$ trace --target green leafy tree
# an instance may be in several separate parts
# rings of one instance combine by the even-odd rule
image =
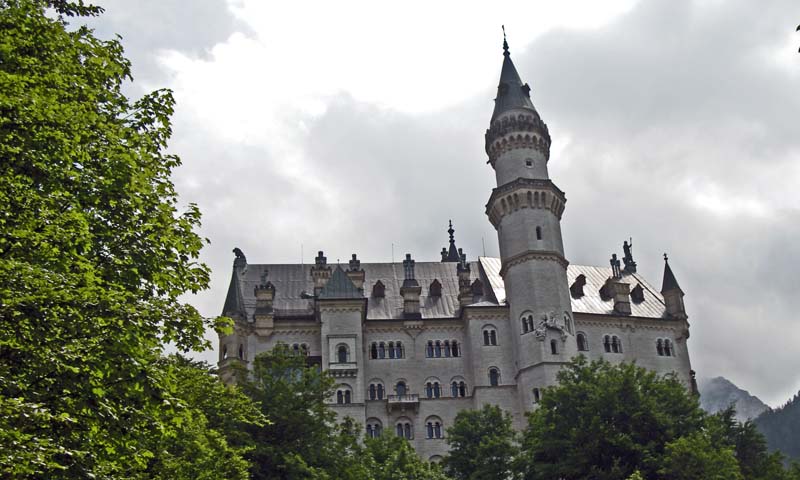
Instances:
[[[743,480],[733,449],[728,447],[720,447],[713,444],[709,436],[699,431],[677,439],[667,444],[660,478],[666,480],[694,480],[698,479],[711,480]]]
[[[495,405],[486,405],[480,410],[465,410],[458,413],[452,427],[447,429],[447,442],[452,450],[443,462],[449,475],[458,480],[499,479],[497,480],[512,478],[513,464],[517,449],[511,416]]]
[[[101,8],[64,0],[0,0],[0,273],[0,476],[7,478],[146,478],[148,465],[157,454],[149,449],[155,431],[167,432],[176,425],[159,423],[165,418],[184,415],[171,399],[170,373],[157,364],[164,344],[171,341],[180,351],[206,347],[202,334],[208,325],[194,308],[178,300],[181,295],[208,287],[209,270],[197,260],[204,241],[195,232],[201,215],[193,204],[180,211],[170,174],[181,163],[178,157],[163,152],[171,133],[170,118],[174,103],[170,92],[161,89],[132,102],[120,90],[130,78],[130,67],[117,40],[101,41],[87,27],[71,27],[66,19],[101,14]]]
[[[684,385],[673,376],[659,377],[655,373],[631,364],[612,365],[601,361],[589,363],[581,356],[558,374],[558,385],[547,389],[537,410],[529,415],[529,424],[523,436],[520,468],[525,477],[531,479],[612,479],[627,478],[638,470],[644,479],[659,478],[669,443],[703,429],[704,416],[695,398],[689,395]]]
[[[159,362],[159,366],[169,375],[172,387],[170,402],[176,404],[179,408],[167,410],[158,423],[173,426],[153,433],[151,450],[154,454],[146,469],[149,478],[215,480],[221,478],[243,480],[249,478],[249,462],[244,459],[244,454],[252,448],[252,441],[245,431],[246,427],[258,427],[267,423],[257,406],[237,388],[225,385],[219,379],[212,368],[203,362],[195,362],[178,355],[174,355]]]
[[[306,357],[294,354],[284,345],[279,345],[270,351],[258,355],[254,360],[252,372],[239,372],[239,382],[244,392],[253,400],[262,406],[262,411],[270,420],[269,424],[248,429],[254,443],[254,448],[247,456],[253,462],[252,472],[253,478],[258,479],[339,478],[348,478],[346,473],[352,466],[352,453],[357,445],[356,427],[349,421],[337,428],[335,414],[325,403],[334,393],[334,380],[326,373],[321,372],[318,366],[306,364]]]
[[[365,440],[365,448],[361,456],[366,471],[370,480],[445,480],[449,478],[442,472],[440,466],[421,460],[408,441],[389,432],[384,432],[381,436],[373,439],[369,438]]]

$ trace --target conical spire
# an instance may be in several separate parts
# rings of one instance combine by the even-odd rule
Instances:
[[[442,249],[442,262],[456,262],[460,261],[460,256],[457,248],[455,244],[454,235],[455,230],[453,228],[452,222],[450,219],[449,223],[449,227],[447,231],[449,235],[449,249]]]
[[[664,255],[665,264],[664,273],[661,292],[662,294],[669,291],[674,290],[678,290],[682,295],[683,293],[669,265],[668,261],[668,257],[666,253]]]
[[[530,98],[530,88],[527,84],[523,84],[521,79],[510,57],[509,48],[505,35],[505,31],[503,28],[504,33],[503,52],[504,57],[495,105],[492,117],[492,121],[500,114],[511,109],[518,108],[525,108],[535,110]]]

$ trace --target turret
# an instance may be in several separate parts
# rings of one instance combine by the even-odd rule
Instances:
[[[670,267],[667,254],[665,252],[664,256],[665,266],[661,292],[664,298],[667,314],[671,317],[682,318],[686,318],[686,313],[683,299],[684,293],[680,287]]]
[[[493,190],[486,207],[487,216],[497,231],[502,263],[500,273],[504,280],[509,310],[514,352],[517,368],[516,379],[522,405],[527,409],[533,408],[533,389],[552,384],[556,371],[576,353],[570,291],[567,280],[567,261],[564,255],[560,221],[566,201],[564,193],[549,179],[548,170],[550,139],[548,129],[530,99],[531,87],[523,83],[511,59],[508,43],[503,39],[503,62],[494,109],[485,138],[485,149],[496,175],[497,187]]]

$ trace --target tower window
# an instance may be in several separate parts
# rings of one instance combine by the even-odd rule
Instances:
[[[554,339],[550,341],[551,354],[555,355],[558,354],[558,348],[557,341]]]
[[[542,228],[539,226],[537,226],[536,229],[536,234],[537,240],[542,240]]]
[[[533,163],[532,159],[526,159],[525,161],[525,165],[528,167],[532,167],[533,165]]]
[[[337,350],[337,359],[338,363],[347,363],[348,359],[348,350],[346,346],[344,345],[340,345]]]
[[[539,403],[541,398],[540,396],[540,392],[539,388],[535,388],[533,389],[534,403]]]
[[[577,346],[579,351],[588,351],[588,342],[585,334],[581,332],[577,334]]]

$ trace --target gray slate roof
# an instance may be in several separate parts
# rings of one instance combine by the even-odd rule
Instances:
[[[363,294],[353,283],[341,268],[337,266],[329,280],[319,293],[319,299],[354,299],[363,298]]]
[[[313,293],[314,287],[310,273],[312,265],[286,264],[249,264],[244,269],[235,267],[223,310],[225,315],[243,315],[251,322],[255,311],[254,287],[260,283],[263,270],[268,270],[267,280],[276,287],[273,307],[277,318],[314,316],[314,300],[301,298],[301,292]],[[423,319],[440,319],[453,318],[459,316],[457,262],[416,262],[415,277],[422,288],[420,310]],[[366,319],[371,320],[403,319],[403,299],[399,292],[404,280],[403,264],[399,263],[362,263],[361,267],[365,272],[363,295],[367,300]],[[570,285],[580,273],[586,276],[583,298],[572,299],[572,312],[594,314],[613,314],[613,301],[601,299],[599,290],[611,275],[610,267],[569,265],[567,274]],[[498,257],[480,257],[477,262],[470,262],[470,281],[480,278],[484,285],[484,296],[475,298],[472,307],[487,307],[505,305],[505,285],[499,274],[501,263]],[[632,288],[641,283],[644,293],[644,302],[631,304],[632,317],[661,318],[666,317],[663,296],[638,274],[624,274],[621,281],[629,283]],[[330,290],[323,289],[324,295],[355,295],[350,287],[355,288],[341,269],[337,266],[329,282]],[[385,286],[385,298],[371,298],[372,287],[379,279]],[[430,297],[429,286],[437,278],[442,285],[440,297]],[[336,296],[327,298],[353,298]],[[342,279],[349,281],[349,287]]]
[[[506,111],[516,108],[523,108],[531,110],[538,115],[533,105],[529,95],[529,89],[526,84],[524,85],[511,59],[507,48],[507,44],[504,43],[504,57],[495,105],[491,119],[492,122],[497,116]]]

